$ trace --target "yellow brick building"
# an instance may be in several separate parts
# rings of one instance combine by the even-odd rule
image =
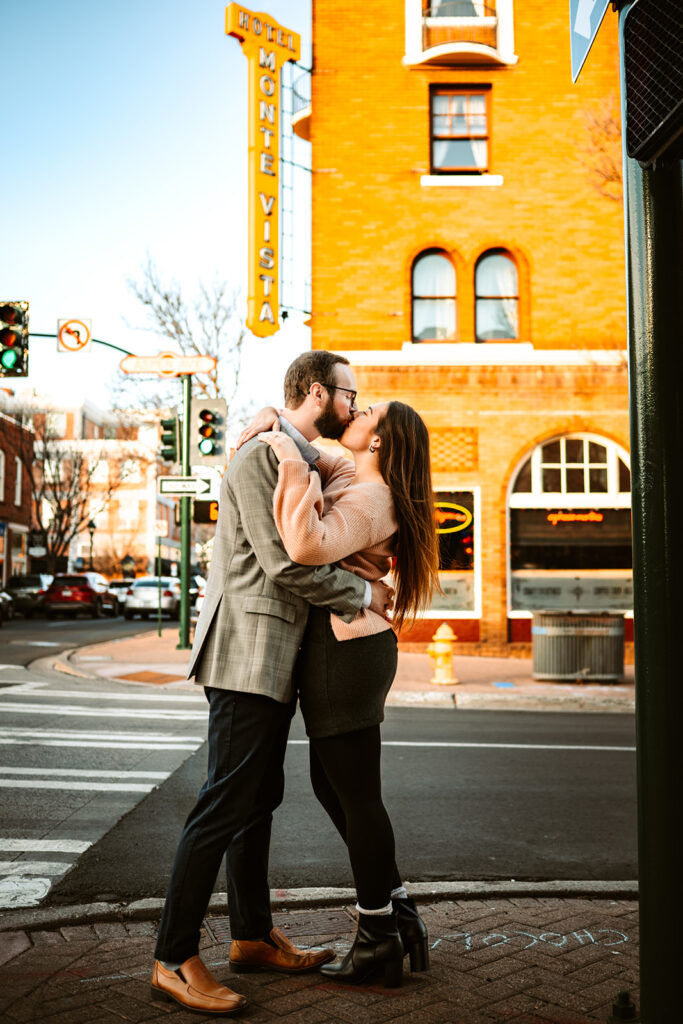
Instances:
[[[609,147],[610,113],[619,89],[616,20],[608,16],[577,85],[571,85],[567,0],[377,0],[376,4],[314,0],[311,106],[299,113],[295,131],[311,140],[313,173],[312,346],[344,352],[356,370],[361,404],[394,397],[416,406],[430,427],[445,593],[404,642],[425,642],[441,620],[450,622],[465,650],[518,651],[530,638],[531,613],[542,608],[624,611],[631,601],[625,292],[621,203],[603,195],[595,135]]]

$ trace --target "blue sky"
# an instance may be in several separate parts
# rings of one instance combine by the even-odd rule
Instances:
[[[141,329],[145,314],[126,286],[150,254],[165,279],[177,281],[191,297],[199,280],[209,284],[220,278],[243,290],[246,282],[246,62],[239,43],[224,33],[225,2],[215,0],[2,0],[3,80],[0,102],[2,121],[11,138],[0,171],[3,246],[0,250],[0,299],[29,300],[31,330],[54,333],[58,318],[90,318],[95,336],[140,353],[154,353],[168,346]],[[31,342],[29,379],[12,385],[19,391],[27,384],[70,400],[87,396],[104,405],[118,358],[100,347],[94,354],[58,355],[54,341],[37,339]],[[291,357],[310,345],[308,331],[298,321],[268,340],[248,340],[243,397],[278,399],[279,380]],[[302,36],[302,63],[310,64],[310,0],[270,0],[264,10]]]

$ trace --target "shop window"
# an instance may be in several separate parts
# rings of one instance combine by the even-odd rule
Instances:
[[[519,299],[518,276],[516,265],[511,257],[502,250],[490,250],[479,258],[475,271],[475,292],[476,340],[480,342],[488,340],[516,340],[519,335],[518,313]]]
[[[475,583],[477,567],[477,516],[475,504],[476,494],[471,490],[437,492],[435,496],[435,515],[439,538],[439,576],[443,593],[434,595],[427,617],[448,611],[472,616],[476,614],[477,600]]]
[[[454,340],[456,331],[456,279],[455,270],[452,263],[446,254],[437,250],[423,252],[415,261],[412,272],[412,337],[414,342]]]
[[[510,614],[527,614],[534,610],[629,611],[632,607],[632,582],[631,523],[628,456],[613,441],[589,435],[569,435],[550,439],[539,445],[523,463],[514,480],[509,499]]]
[[[430,93],[431,152],[431,169],[433,174],[484,173],[488,170],[489,128],[489,88],[484,86],[467,89],[454,89],[450,87],[432,86]]]

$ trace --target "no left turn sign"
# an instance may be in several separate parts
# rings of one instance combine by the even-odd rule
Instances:
[[[68,319],[58,321],[57,348],[59,352],[75,352],[88,350],[91,346],[91,320]]]

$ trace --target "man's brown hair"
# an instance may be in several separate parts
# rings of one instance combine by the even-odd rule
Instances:
[[[292,362],[286,372],[284,384],[284,395],[286,407],[292,409],[299,408],[309,391],[312,384],[317,382],[326,387],[331,387],[335,384],[334,373],[334,365],[339,364],[349,365],[349,361],[345,357],[326,350],[314,350],[303,353]]]

